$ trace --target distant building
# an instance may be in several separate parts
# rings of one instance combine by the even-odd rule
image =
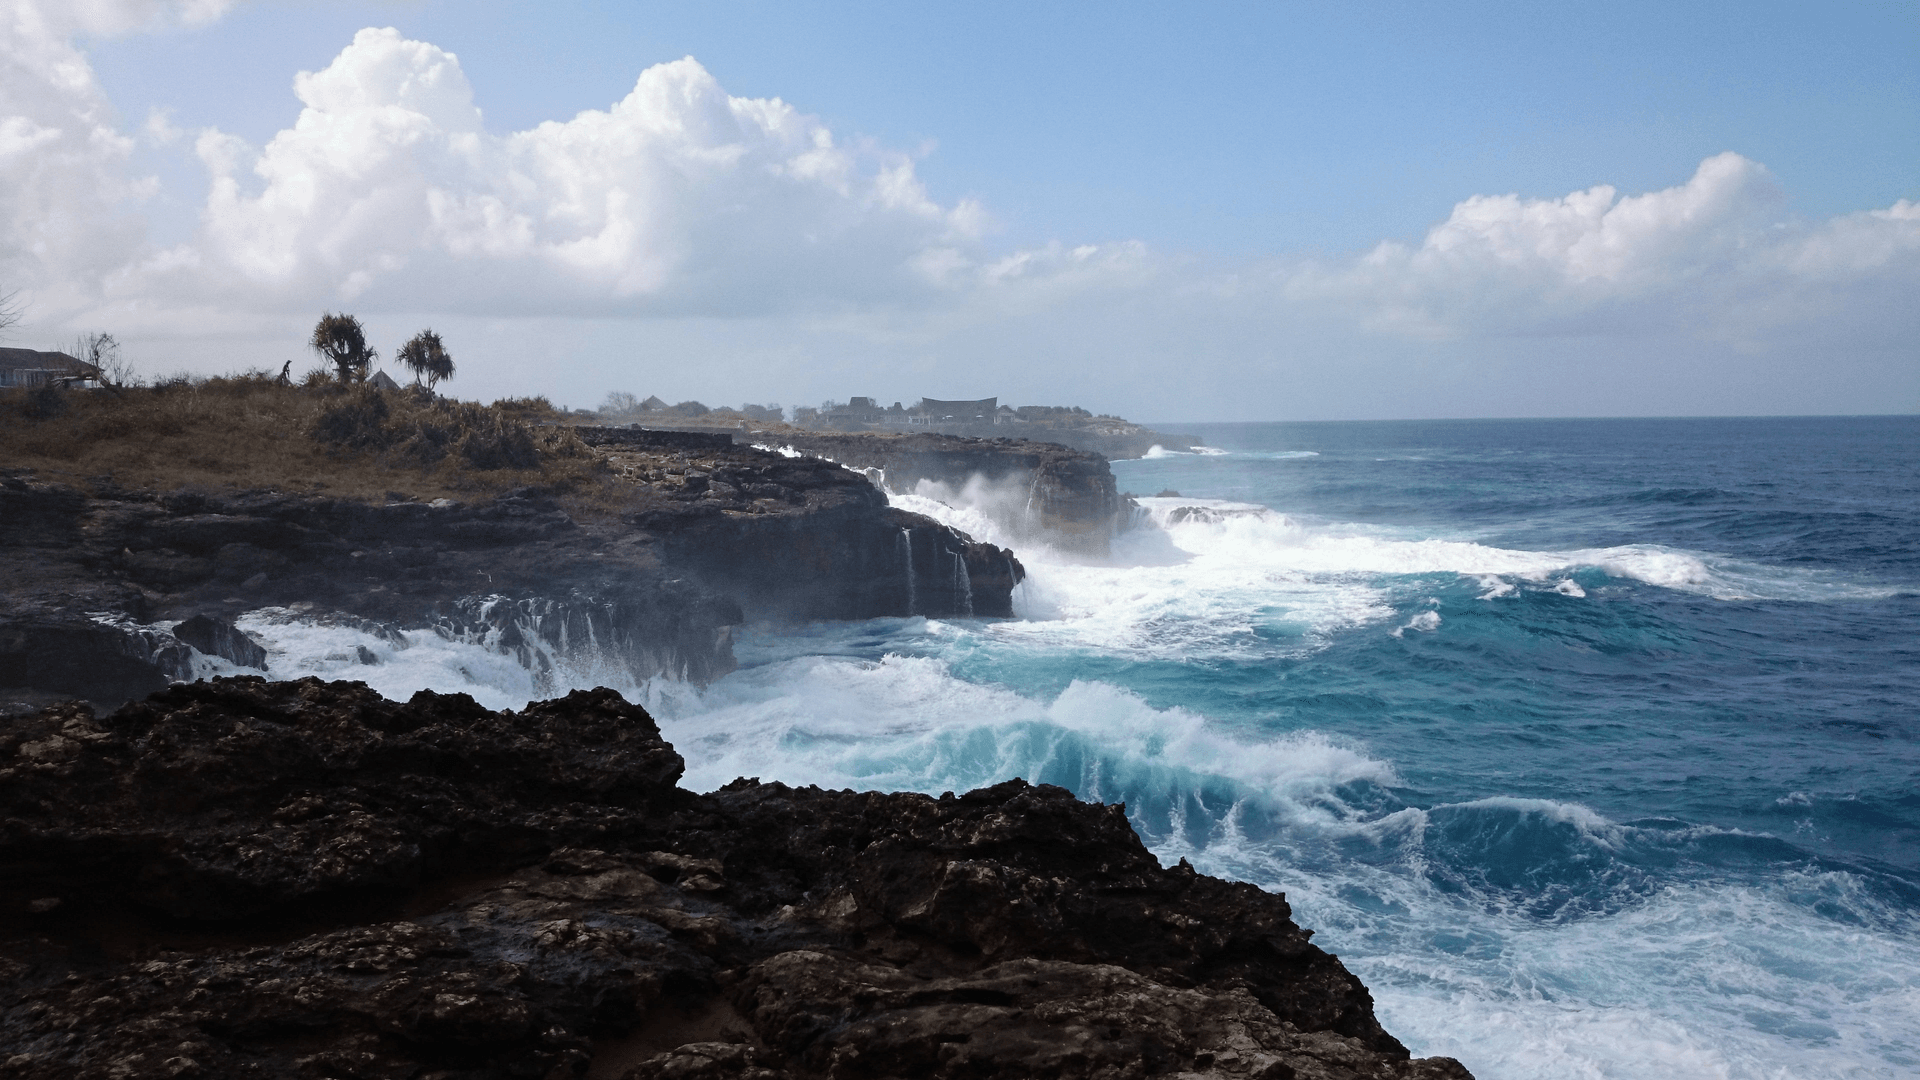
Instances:
[[[0,388],[25,387],[52,385],[79,386],[98,386],[101,373],[97,367],[61,352],[0,347]]]
[[[975,424],[992,425],[996,423],[997,413],[997,397],[974,400],[948,400],[924,398],[917,404],[909,418],[910,423],[930,426],[952,424]]]
[[[857,430],[864,426],[883,422],[886,418],[886,411],[871,397],[853,396],[846,403],[821,411],[819,419],[828,427],[843,430]]]
[[[385,390],[400,390],[400,385],[383,371],[378,371],[368,379],[368,383],[378,389]]]

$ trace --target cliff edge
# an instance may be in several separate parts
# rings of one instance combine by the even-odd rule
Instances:
[[[1129,522],[1130,506],[1118,491],[1108,460],[1097,453],[1029,439],[967,437],[939,434],[845,433],[781,435],[776,441],[782,446],[857,469],[877,471],[876,481],[895,493],[913,493],[922,480],[956,493],[975,481],[999,486],[1018,504],[1010,524],[1023,524],[1036,535],[1044,533],[1048,542],[1087,554],[1106,555],[1112,536]]]
[[[828,1078],[1471,1079],[1452,1059],[1415,1059],[1377,1023],[1366,988],[1292,921],[1284,897],[1157,863],[1118,807],[1081,803],[1062,789],[1013,781],[958,796],[834,792],[741,780],[707,796],[677,788],[683,764],[646,712],[604,689],[495,713],[456,693],[389,702],[360,684],[239,678],[173,687],[101,718],[77,702],[0,722],[0,1056],[12,1077],[582,1077],[626,1080]]]
[[[105,477],[85,483],[49,482],[26,470],[0,470],[0,707],[79,696],[109,708],[195,674],[209,655],[263,671],[259,648],[232,627],[241,614],[266,609],[365,627],[401,649],[423,632],[509,654],[542,683],[558,665],[587,661],[637,682],[661,675],[702,684],[733,669],[732,630],[742,623],[908,616],[1007,616],[1024,569],[1013,555],[925,517],[896,510],[865,477],[833,463],[733,445],[724,435],[588,430],[600,476],[583,494],[526,487],[467,502],[446,498],[423,501],[395,491],[385,503],[289,490],[123,489]],[[198,636],[177,627],[195,619],[213,624]]]

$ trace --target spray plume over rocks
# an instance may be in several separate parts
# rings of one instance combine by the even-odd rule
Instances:
[[[1414,1060],[1376,1021],[1366,988],[1292,922],[1284,897],[1157,863],[1129,827],[1123,807],[1082,804],[1063,789],[1012,781],[957,797],[798,789],[743,779],[705,796],[677,788],[682,762],[645,711],[605,689],[493,713],[464,696],[422,692],[402,705],[357,684],[239,678],[176,686],[101,718],[78,702],[0,721],[0,975],[0,1060],[19,1078],[233,1076],[745,1078],[1132,1077],[1461,1080],[1469,1074],[1451,1059]]]
[[[936,494],[950,495],[974,486],[977,495],[970,502],[996,502],[994,518],[1031,537],[1045,536],[1052,546],[1097,557],[1107,554],[1112,536],[1130,522],[1131,506],[1119,493],[1108,460],[1096,453],[1046,442],[1006,438],[970,438],[939,434],[782,434],[781,446],[870,472],[877,485],[899,494],[915,494],[922,483],[936,486]]]

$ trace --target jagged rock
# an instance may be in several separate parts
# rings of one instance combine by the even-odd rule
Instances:
[[[264,670],[267,656],[265,649],[232,624],[199,614],[174,626],[172,634],[182,642],[209,656],[217,656],[243,667]]]
[[[1449,1059],[1414,1060],[1375,1020],[1366,988],[1292,922],[1284,897],[1159,864],[1130,830],[1122,807],[1083,804],[1062,789],[1013,781],[957,797],[797,789],[742,779],[708,796],[675,787],[682,763],[644,711],[603,690],[495,714],[456,694],[388,702],[359,684],[239,678],[176,687],[102,718],[77,703],[0,721],[0,1056],[8,1077],[344,1076],[720,1078],[1259,1078],[1469,1080]]]
[[[203,616],[225,625],[249,610],[296,605],[410,630],[431,628],[515,654],[544,688],[555,664],[579,647],[637,681],[665,675],[702,684],[733,669],[732,628],[745,621],[1011,615],[1011,592],[1025,572],[1012,555],[924,517],[895,510],[863,477],[828,462],[679,437],[655,446],[655,433],[630,434],[603,447],[615,476],[602,496],[614,505],[569,504],[527,488],[468,505],[449,501],[369,503],[279,492],[130,492],[98,483],[94,496],[12,472],[0,479],[0,689],[84,696],[108,707],[193,674],[188,657],[148,645],[154,623]],[[209,630],[194,647],[251,666],[264,662],[240,639]]]
[[[29,610],[0,613],[0,686],[42,691],[115,703],[144,696],[165,686],[170,680],[191,675],[190,652],[170,635],[118,621],[104,621],[80,612],[50,612]]]
[[[1112,535],[1127,524],[1128,501],[1119,494],[1108,461],[1099,454],[1050,443],[1008,438],[973,438],[935,434],[862,433],[858,434],[783,434],[778,441],[804,453],[820,455],[851,468],[877,471],[875,481],[896,492],[912,493],[921,479],[936,482],[958,492],[975,478],[1019,489],[1024,513],[1031,513],[1033,527],[1048,532],[1051,542],[1095,554],[1106,554]]]

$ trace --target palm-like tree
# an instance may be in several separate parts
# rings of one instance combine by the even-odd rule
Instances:
[[[452,378],[455,368],[453,359],[447,351],[440,336],[428,328],[417,334],[398,351],[397,360],[414,373],[416,382],[424,381],[430,391],[440,380]]]
[[[309,346],[335,366],[341,382],[356,382],[364,379],[368,368],[377,358],[377,351],[367,346],[363,326],[357,318],[345,313],[324,313],[315,328]]]

